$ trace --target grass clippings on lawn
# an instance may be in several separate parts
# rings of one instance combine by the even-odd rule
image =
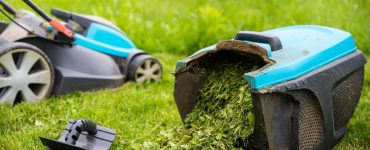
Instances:
[[[248,84],[243,78],[244,73],[258,69],[258,66],[255,66],[250,59],[238,60],[230,60],[235,58],[231,58],[223,61],[219,61],[211,68],[207,69],[206,74],[206,78],[200,93],[199,99],[197,104],[193,110],[187,117],[183,126],[176,127],[166,131],[162,131],[157,139],[152,143],[147,143],[143,146],[150,146],[173,149],[201,149],[207,147],[213,149],[230,149],[235,148],[237,139],[247,139],[253,131],[254,119],[252,111],[252,100]]]

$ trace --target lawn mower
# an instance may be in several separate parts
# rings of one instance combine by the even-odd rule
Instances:
[[[247,149],[332,149],[348,131],[347,125],[355,110],[360,98],[364,80],[364,66],[366,60],[363,54],[357,49],[351,33],[332,28],[312,25],[300,25],[275,29],[262,32],[255,32],[243,31],[238,33],[233,40],[222,41],[215,45],[202,49],[185,59],[178,62],[175,73],[176,77],[174,95],[180,114],[184,121],[197,104],[201,89],[205,80],[205,70],[225,58],[251,57],[260,60],[264,63],[263,67],[255,71],[241,74],[250,86],[253,101],[254,131],[250,137],[244,137]]]
[[[52,9],[51,13],[65,22],[65,24],[49,16],[30,0],[22,0],[42,17],[38,17],[31,12],[24,10],[16,10],[10,5],[3,0],[0,3],[3,7],[0,12],[11,20],[11,23],[0,22],[0,103],[18,103],[23,101],[32,102],[37,102],[47,97],[51,94],[58,95],[63,95],[75,91],[82,91],[109,88],[114,88],[120,86],[127,81],[135,81],[140,83],[160,80],[162,76],[162,67],[159,61],[143,51],[136,48],[132,41],[116,26],[112,23],[99,17],[72,13],[65,11],[56,9]]]

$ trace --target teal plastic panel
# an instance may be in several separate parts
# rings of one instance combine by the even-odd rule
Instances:
[[[130,54],[132,52],[137,49],[136,48],[135,46],[126,36],[119,32],[103,25],[93,23],[89,28],[87,32],[86,37],[82,35],[76,34],[75,37],[76,38],[75,42],[76,44],[90,49],[96,51],[110,55],[127,58]]]
[[[106,26],[99,24],[94,23],[92,24],[91,24],[87,32],[86,36],[87,38],[98,42],[117,47],[129,49],[136,48],[133,42],[125,35],[118,31]]]
[[[283,46],[283,50],[273,51],[270,59],[274,60],[276,63],[262,68],[254,72],[246,73],[245,78],[250,84],[253,89],[260,89],[279,83],[294,79],[308,73],[344,56],[356,51],[356,47],[353,39],[350,33],[342,31],[337,29],[319,26],[306,25],[304,26],[295,26],[276,29],[263,32],[263,34],[267,34],[279,37]],[[267,46],[256,43],[269,51],[271,50]]]
[[[256,44],[266,49],[269,58],[275,62],[267,65],[256,71],[247,73],[243,76],[250,84],[251,88],[258,90],[276,84],[295,79],[349,54],[355,52],[357,49],[353,38],[350,33],[340,30],[332,28],[312,25],[301,25],[297,26],[293,26],[280,28],[262,32],[260,33],[279,37],[283,47],[281,50],[271,51],[270,45],[246,41],[245,42]],[[186,59],[178,62],[176,68],[176,72],[177,72],[186,67],[188,63],[192,60],[191,58],[211,52],[215,50],[216,45],[212,45],[197,52]]]

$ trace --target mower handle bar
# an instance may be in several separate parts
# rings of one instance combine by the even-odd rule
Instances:
[[[16,11],[12,6],[5,2],[5,0],[0,0],[0,5],[2,5],[3,9],[7,11],[9,13],[13,15],[17,14],[16,13]]]
[[[23,2],[24,2],[30,7],[38,14],[44,19],[49,22],[53,19],[49,16],[35,4],[30,0],[23,0]]]
[[[276,51],[282,49],[282,45],[280,40],[278,37],[274,36],[267,35],[257,32],[245,31],[241,31],[235,36],[235,40],[248,41],[254,42],[261,43],[269,44],[271,48],[271,51]]]

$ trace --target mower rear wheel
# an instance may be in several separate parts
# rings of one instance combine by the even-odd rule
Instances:
[[[129,65],[128,72],[128,79],[135,82],[141,83],[148,82],[157,81],[161,80],[162,76],[162,72],[163,70],[161,65],[159,61],[153,57],[149,55],[143,54],[145,55],[140,55],[134,58]]]
[[[49,96],[50,93],[53,86],[54,76],[53,66],[48,58],[42,51],[35,47],[31,45],[23,43],[13,43],[3,46],[0,50],[0,103],[15,104],[19,103],[23,101],[32,102],[37,102]]]

